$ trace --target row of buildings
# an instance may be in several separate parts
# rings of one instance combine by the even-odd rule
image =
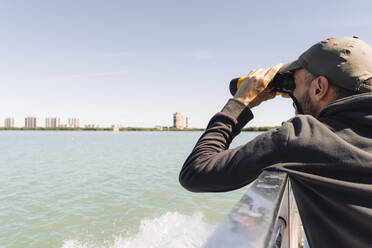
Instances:
[[[66,128],[79,128],[80,126],[79,122],[79,118],[68,118],[67,123],[68,124],[63,124],[60,122],[60,118],[56,117],[49,117],[45,119],[45,127],[48,128],[55,128],[59,127]]]
[[[68,118],[67,122],[66,124],[62,124],[59,117],[47,117],[45,120],[45,127],[48,128],[79,128],[80,126],[79,122],[79,118],[73,117],[75,118]],[[188,117],[181,113],[177,112],[173,114],[173,128],[179,129],[183,129],[188,128]],[[38,118],[30,116],[32,117],[26,117],[25,119],[25,123],[24,127],[27,128],[36,128],[37,126],[37,119]],[[4,127],[7,128],[14,128],[15,126],[15,122],[14,118],[6,118],[4,122]],[[88,124],[90,125],[85,125],[86,128],[97,128],[100,126],[92,124]],[[118,125],[114,125],[116,126],[112,128],[114,128]]]
[[[67,124],[62,124],[59,117],[47,117],[45,120],[45,127],[48,128],[60,128],[58,127],[67,128],[79,128],[80,126],[79,122],[79,118],[73,117],[75,118],[68,118]],[[27,128],[36,128],[37,126],[37,118],[35,117],[26,117],[25,119],[25,123],[24,127]],[[15,126],[15,122],[14,118],[6,118],[4,122],[4,127],[7,128],[14,128]]]

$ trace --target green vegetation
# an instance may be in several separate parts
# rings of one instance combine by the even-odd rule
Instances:
[[[11,130],[40,131],[112,131],[113,129],[108,127],[106,128],[45,128],[41,127],[33,128],[23,128],[25,127],[19,128],[18,127],[10,128],[0,127],[0,130],[11,131]],[[196,128],[178,129],[171,127],[162,127],[162,130],[155,128],[133,127],[126,127],[124,128],[120,128],[120,131],[203,131],[206,129],[200,128]],[[242,131],[266,131],[272,129],[278,128],[278,126],[273,127],[267,126],[263,126],[265,127],[253,127],[243,128]]]
[[[170,128],[169,126],[168,131],[203,131],[206,129],[202,128],[193,128],[179,129],[171,127]]]
[[[163,128],[162,130],[155,128],[151,128],[135,127],[128,127],[124,128],[120,128],[120,131],[168,131],[167,128],[168,127],[161,127]]]
[[[279,128],[281,126],[263,126],[261,127],[253,127],[243,128],[242,131],[251,131],[249,132],[256,131],[267,131],[273,129]]]

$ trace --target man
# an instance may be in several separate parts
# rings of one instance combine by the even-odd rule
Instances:
[[[311,247],[372,247],[372,47],[356,37],[328,38],[316,44],[306,51],[295,61],[284,66],[280,64],[270,68],[251,71],[241,84],[233,99],[229,100],[223,109],[211,119],[206,130],[187,159],[180,173],[180,183],[191,192],[217,192],[233,190],[251,183],[265,169],[285,171],[289,176],[304,228]],[[303,110],[304,115],[299,115],[282,124],[280,128],[263,133],[245,145],[232,149],[228,149],[232,140],[253,117],[250,109],[277,95],[266,87],[278,71],[282,73],[293,73],[295,85],[293,93]]]

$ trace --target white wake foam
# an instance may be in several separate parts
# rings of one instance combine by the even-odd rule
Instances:
[[[213,231],[215,227],[206,223],[203,219],[203,215],[201,213],[197,213],[191,216],[184,215],[177,212],[169,212],[159,217],[148,220],[141,220],[140,229],[136,235],[129,237],[125,237],[119,236],[115,238],[113,244],[108,246],[99,246],[76,240],[68,240],[64,241],[62,248],[124,248],[200,248],[202,245]]]

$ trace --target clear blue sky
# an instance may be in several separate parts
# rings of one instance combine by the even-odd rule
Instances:
[[[368,43],[372,45],[372,1],[215,1],[192,0],[184,1],[171,0],[165,1],[91,1],[66,0],[62,1],[9,1],[0,2],[0,28],[1,32],[0,61],[0,120],[2,126],[4,117],[15,117],[17,126],[24,125],[24,116],[38,116],[38,126],[44,126],[46,116],[58,116],[63,120],[73,116],[79,116],[82,124],[93,123],[105,126],[118,123],[127,126],[152,127],[156,125],[172,126],[172,114],[179,111],[189,116],[190,127],[205,127],[211,116],[222,108],[229,98],[228,83],[234,77],[246,74],[252,69],[291,61],[313,44],[328,37],[357,35]],[[256,118],[247,125],[277,125],[293,116],[291,101],[278,97],[253,110]]]

